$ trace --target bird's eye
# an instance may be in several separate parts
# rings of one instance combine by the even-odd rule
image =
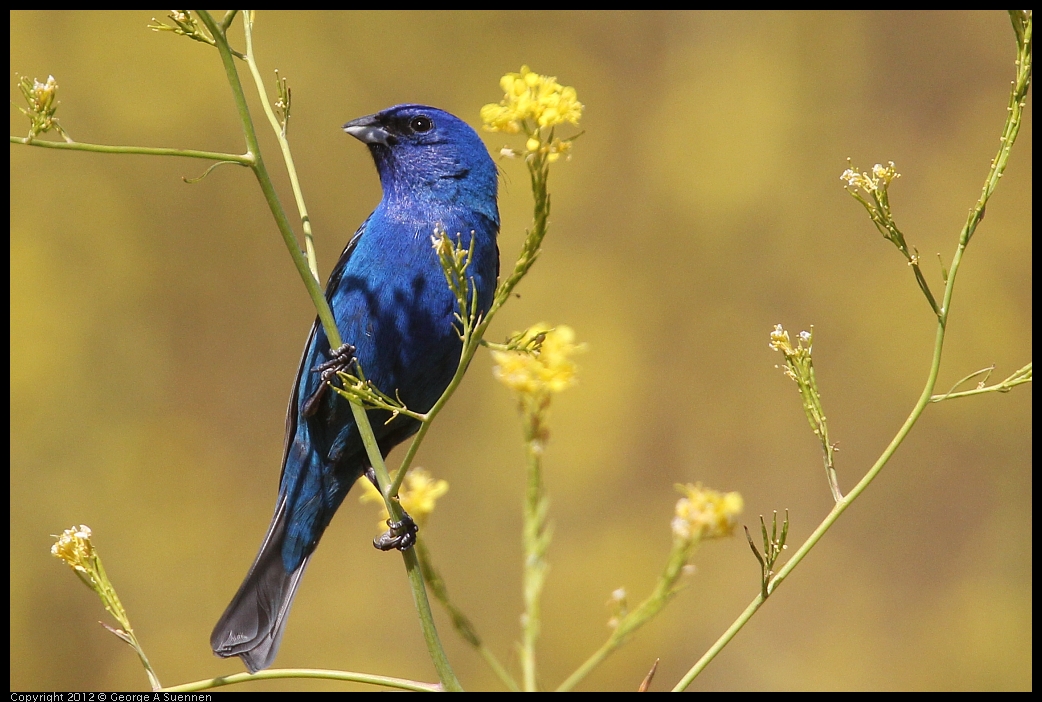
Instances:
[[[421,133],[430,131],[434,125],[430,118],[423,116],[417,116],[411,120],[409,126],[415,132]]]

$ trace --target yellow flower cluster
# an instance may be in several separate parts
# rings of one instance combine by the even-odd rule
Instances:
[[[575,343],[575,333],[570,327],[563,325],[550,329],[544,324],[536,324],[515,338],[517,345],[521,348],[531,347],[541,334],[543,340],[535,352],[515,351],[491,351],[494,363],[493,374],[499,381],[522,395],[538,396],[561,392],[575,383],[577,367],[570,357],[584,349],[584,345]]]
[[[793,346],[788,332],[783,328],[781,324],[777,324],[770,335],[769,347],[773,350],[782,352],[787,364],[784,373],[799,383],[801,379],[797,373],[804,375],[806,382],[810,383],[809,370],[809,365],[812,355],[813,336],[811,332],[801,331],[798,336],[797,346]]]
[[[49,75],[46,83],[42,83],[34,79],[32,87],[30,91],[32,108],[38,113],[45,113],[49,111],[53,113],[54,102],[58,86],[53,75]]]
[[[782,351],[786,357],[800,355],[801,351],[809,354],[812,342],[812,333],[805,331],[801,331],[798,336],[798,343],[797,347],[793,348],[788,332],[783,328],[781,324],[777,324],[770,335],[769,347],[773,350]]]
[[[781,324],[777,324],[770,335],[769,347],[774,350],[791,349],[791,341],[788,332],[783,328]]]
[[[93,546],[90,540],[92,532],[85,524],[65,530],[51,548],[51,553],[62,560],[75,570],[89,576],[93,568],[91,561],[94,554]]]
[[[846,187],[855,189],[859,188],[869,194],[880,189],[886,189],[892,181],[901,176],[896,171],[895,163],[891,160],[887,165],[877,164],[873,166],[871,174],[864,172],[859,172],[853,167],[848,168],[841,175],[841,179],[846,183]]]
[[[31,123],[29,137],[31,139],[40,134],[48,132],[52,129],[56,129],[68,140],[54,115],[60,103],[55,99],[58,86],[53,76],[48,76],[46,83],[42,83],[35,79],[31,81],[23,76],[19,82],[19,88],[29,108],[18,107],[20,111],[28,117]]]
[[[449,488],[447,481],[433,479],[429,472],[422,468],[412,468],[408,473],[399,491],[399,499],[403,508],[418,525],[422,525],[435,507],[437,499],[446,493]],[[375,487],[367,479],[359,482],[363,487],[363,493],[360,497],[360,501],[378,503],[381,507],[381,518],[377,528],[382,531],[386,528],[386,521],[389,517],[383,498]]]
[[[84,583],[98,594],[104,606],[125,629],[129,630],[129,621],[117,595],[106,575],[100,559],[91,541],[92,531],[85,524],[65,530],[51,548],[51,554],[68,564]]]
[[[743,500],[740,494],[736,492],[722,493],[714,490],[702,488],[701,484],[678,485],[677,489],[684,495],[676,504],[675,515],[671,525],[675,538],[682,540],[717,538],[730,535],[737,524],[737,517],[743,509]]]
[[[506,95],[499,104],[487,104],[481,110],[481,117],[487,130],[516,134],[524,128],[527,133],[532,134],[525,124],[530,118],[539,128],[548,127],[567,122],[577,126],[584,106],[578,102],[576,91],[573,87],[561,86],[554,77],[533,73],[528,66],[522,66],[519,73],[508,73],[501,78],[500,85]]]

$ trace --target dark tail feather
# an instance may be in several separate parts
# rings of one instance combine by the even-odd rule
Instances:
[[[309,559],[305,559],[295,571],[287,573],[283,564],[282,549],[285,533],[285,502],[281,499],[271,525],[258,554],[244,581],[212,632],[210,641],[213,652],[220,657],[240,656],[248,670],[253,673],[270,666],[278,651],[286,619]]]

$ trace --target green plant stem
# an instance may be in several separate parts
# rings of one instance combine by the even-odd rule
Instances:
[[[528,479],[524,515],[524,548],[523,589],[524,611],[522,618],[522,634],[520,652],[523,689],[527,692],[537,692],[537,671],[535,645],[538,638],[540,625],[540,597],[542,589],[543,572],[545,568],[538,553],[538,520],[537,513],[539,506],[539,461],[529,446],[528,453]]]
[[[420,617],[421,629],[434,665],[445,691],[462,692],[462,687],[455,675],[444,651],[433,620],[433,616],[427,596],[422,574],[414,549],[408,549],[402,553],[405,563],[416,607]]]
[[[538,155],[528,165],[533,196],[533,227],[527,234],[526,239],[514,270],[497,288],[494,299],[483,326],[487,326],[488,322],[507,300],[515,287],[530,269],[541,252],[541,243],[546,234],[551,205],[548,189],[549,165],[544,156]]]
[[[465,329],[461,356],[455,373],[448,386],[433,406],[424,416],[420,428],[414,437],[399,468],[392,486],[392,494],[396,494],[409,469],[422,442],[431,424],[452,396],[460,384],[473,357],[480,345],[481,340],[492,318],[491,313],[474,327]]]
[[[124,632],[127,636],[126,641],[134,650],[138,656],[145,670],[151,686],[154,691],[160,690],[162,686],[143,649],[132,629],[125,627]]]
[[[258,138],[234,62],[235,58],[227,41],[225,32],[207,11],[200,10],[197,14],[214,37],[236,105],[248,150],[253,159],[252,169],[296,268],[308,291],[332,348],[338,348],[342,342],[333,317],[322,290],[303,255],[267,170],[261,153]]]
[[[253,26],[252,11],[243,12],[246,48],[245,59],[249,67],[257,88],[264,111],[279,143],[283,155],[301,222],[304,235],[306,255],[312,275],[318,282],[319,276],[310,220],[295,167],[287,137],[270,105],[257,64],[253,47],[252,32]]]
[[[520,652],[523,689],[528,692],[538,691],[535,645],[539,637],[541,621],[541,596],[545,581],[548,565],[545,558],[550,538],[547,522],[548,504],[543,491],[541,463],[542,450],[548,436],[546,428],[543,424],[549,404],[549,396],[542,397],[523,397],[527,466],[527,480],[523,519],[523,566],[522,581],[524,608]]]
[[[406,549],[402,554],[414,600],[420,620],[421,628],[429,653],[443,686],[450,691],[462,691],[462,687],[454,674],[443,648],[434,623],[421,569],[413,549]],[[384,498],[391,520],[400,521],[405,513],[398,500],[391,496],[391,481],[370,424],[367,420],[365,410],[357,403],[351,401],[351,408],[375,473],[380,491]]]
[[[990,386],[984,386],[965,391],[956,392],[950,391],[942,395],[935,395],[931,397],[931,402],[940,402],[945,400],[994,392],[1007,392],[1015,386],[1025,383],[1032,382],[1032,363],[1029,363],[1001,382]],[[980,372],[967,377],[972,377]]]
[[[423,541],[419,541],[414,548],[426,583],[431,593],[449,614],[454,627],[463,639],[473,647],[485,661],[509,691],[520,692],[520,688],[510,674],[481,639],[469,618],[456,606],[450,601],[447,589],[442,578],[433,565],[430,554]]]
[[[613,652],[624,642],[613,635],[578,668],[563,682],[559,685],[555,692],[568,692],[573,690],[575,686],[607,658]]]
[[[316,278],[304,257],[277,195],[261,155],[258,139],[234,62],[235,57],[228,44],[225,32],[207,11],[198,11],[199,16],[215,39],[235,101],[249,152],[254,157],[253,170],[296,268],[312,299],[332,349],[343,344],[328,304]],[[414,554],[406,550],[403,555],[411,588],[420,618],[423,634],[440,679],[447,690],[462,689],[449,665],[435,628],[421,573]],[[352,400],[351,408],[373,469],[376,474],[389,512],[396,521],[402,518],[401,506],[387,493],[390,481],[381,453],[364,408]]]
[[[909,257],[909,264],[912,268],[918,285],[925,296],[932,309],[936,315],[940,316],[940,310],[927,282],[920,268],[917,258]]]
[[[24,137],[10,137],[11,143],[47,148],[104,153],[191,157],[248,166],[253,171],[295,266],[311,298],[331,347],[336,348],[342,345],[342,340],[318,280],[317,265],[309,219],[287,141],[267,101],[252,50],[252,19],[244,14],[248,49],[246,57],[231,49],[227,41],[226,31],[237,11],[228,12],[218,24],[207,11],[199,10],[198,15],[213,36],[231,88],[248,148],[243,155],[184,149],[104,145],[73,142],[54,142]],[[265,111],[275,130],[286,161],[306,240],[307,258],[302,253],[270,178],[262,157],[256,133],[234,62],[234,57],[246,58],[258,88]],[[462,690],[448,663],[435,628],[420,569],[415,555],[407,550],[403,555],[425,639],[445,689]],[[392,494],[390,480],[365,410],[353,400],[351,406],[369,458],[377,475],[389,512],[398,521],[403,513],[396,499],[392,498],[405,474],[403,470]],[[360,680],[365,682],[394,679],[323,671],[301,671],[289,676],[284,671],[263,671],[255,675],[234,675],[215,679],[202,687],[179,686],[176,690],[201,689],[243,680],[276,677],[326,677]],[[131,642],[142,658],[154,687],[159,685],[141,648]],[[437,406],[439,410],[460,381],[458,376]],[[417,439],[421,439],[434,414],[429,412]],[[419,442],[415,440],[406,459],[411,461]],[[434,689],[420,683],[410,689]],[[473,356],[474,349],[470,349],[467,361]],[[461,359],[461,370],[466,369]]]
[[[856,486],[847,495],[837,502],[827,516],[768,584],[768,596],[776,590],[789,574],[819,541],[839,517],[869,485],[901,444],[928,404],[939,371],[944,335],[944,321],[938,323],[933,358],[926,385],[917,403],[897,434],[877,461]],[[683,691],[727,644],[767,600],[760,592],[739,617],[675,686],[674,691]],[[958,264],[953,263],[945,296],[946,300],[950,299],[951,283],[954,279]]]
[[[768,587],[769,597],[825,534],[840,516],[871,483],[894,454],[931,400],[940,369],[946,326],[954,290],[954,285],[964,252],[984,214],[986,204],[994,190],[1008,161],[1010,150],[1019,130],[1024,100],[1030,80],[1031,64],[1031,19],[1028,15],[1024,41],[1018,40],[1017,76],[1011,94],[1010,105],[1003,131],[1002,145],[990,168],[981,197],[971,212],[962,230],[946,283],[936,331],[932,359],[924,389],[904,424],[879,458],[860,481],[842,500],[838,501],[828,515],[772,579]],[[738,632],[767,599],[759,593],[741,615],[675,686],[674,691],[683,691]]]
[[[31,146],[63,150],[118,154],[133,154],[159,156],[177,156],[227,162],[250,167],[254,166],[254,159],[251,153],[241,154],[235,154],[186,149],[155,147],[121,146],[107,145],[77,142],[60,142],[11,136],[10,143]]]
[[[498,286],[490,310],[472,326],[464,330],[463,348],[456,372],[440,398],[427,413],[402,462],[393,485],[393,494],[396,494],[425,436],[430,424],[457,389],[475,353],[482,343],[485,332],[498,311],[509,298],[512,292],[534,263],[540,252],[540,245],[547,232],[550,209],[550,198],[547,188],[549,165],[544,158],[539,158],[528,164],[533,192],[533,227],[528,233],[514,271]]]
[[[189,692],[205,690],[238,683],[261,680],[309,678],[365,683],[391,688],[421,692],[437,692],[443,690],[440,685],[398,678],[343,671],[304,668],[302,669],[273,669],[261,670],[254,674],[240,673],[187,683],[162,689],[165,692]]]
[[[813,431],[818,437],[822,444],[824,465],[828,482],[834,501],[840,501],[843,497],[839,484],[834,458],[835,448],[829,438],[828,429],[816,382],[816,376],[812,359],[808,358],[808,379],[809,383],[805,390],[801,383],[801,392],[804,396],[804,407]]]
[[[80,580],[99,595],[104,607],[117,621],[120,625],[119,629],[108,626],[105,622],[100,622],[105,628],[129,645],[136,653],[145,670],[152,690],[159,690],[162,686],[151,664],[130,623],[129,617],[105,569],[100,557],[95,550],[91,563],[97,575],[86,577],[82,571],[73,569]]]
[[[679,591],[677,584],[683,572],[683,568],[689,561],[701,542],[701,537],[679,547],[675,542],[667,564],[652,593],[632,611],[621,617],[608,640],[562,683],[557,687],[556,692],[569,692],[612,653],[628,641],[635,632],[658,614]]]
[[[506,669],[495,656],[488,647],[482,643],[477,646],[476,649],[481,657],[503,683],[510,692],[521,692],[520,688],[517,683]]]
[[[514,288],[532,266],[540,251],[540,244],[547,231],[550,202],[547,191],[548,165],[542,158],[529,165],[534,201],[533,229],[529,231],[515,270],[497,289],[490,309],[483,317],[476,319],[470,316],[470,310],[460,310],[461,316],[466,317],[463,326],[463,346],[457,369],[445,390],[432,408],[424,415],[419,428],[404,457],[393,482],[384,495],[396,495],[432,422],[456,391],[494,316],[509,297]],[[525,581],[526,607],[533,603],[536,609],[534,617],[529,616],[531,612],[526,611],[525,638],[529,645],[522,645],[522,664],[525,671],[523,684],[526,690],[535,690],[535,667],[534,644],[538,629],[538,592],[531,603],[528,598],[529,584]],[[482,645],[478,650],[509,689],[516,689],[518,685]],[[451,615],[454,610],[447,604]]]

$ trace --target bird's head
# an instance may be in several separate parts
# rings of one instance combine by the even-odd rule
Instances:
[[[343,130],[368,145],[380,176],[385,202],[407,198],[419,204],[458,206],[476,209],[498,223],[497,194],[497,170],[483,142],[469,125],[448,112],[424,105],[403,104],[345,123]]]

